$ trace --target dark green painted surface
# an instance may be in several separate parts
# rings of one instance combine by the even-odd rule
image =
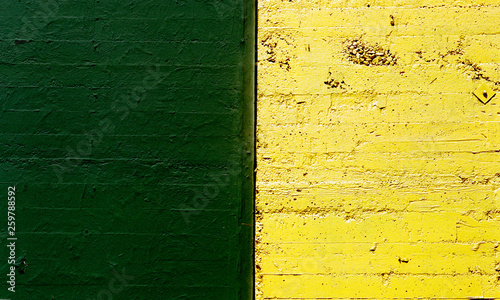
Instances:
[[[0,2],[0,147],[2,170],[0,181],[4,197],[0,216],[2,247],[0,298],[23,299],[251,299],[253,294],[253,182],[254,2],[239,0],[143,0],[55,0],[43,1],[17,0]],[[7,292],[7,188],[16,185],[16,256],[19,266],[16,271],[16,293]]]

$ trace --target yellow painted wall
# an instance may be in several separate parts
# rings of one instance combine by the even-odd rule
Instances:
[[[256,299],[417,299],[465,299],[469,297],[500,297],[500,0],[433,1],[401,0],[348,1],[324,0],[260,0],[259,4],[258,53],[257,182]],[[471,93],[483,83],[499,94],[485,105]],[[366,65],[357,56],[367,55]]]

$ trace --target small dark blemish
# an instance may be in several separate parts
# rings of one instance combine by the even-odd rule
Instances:
[[[19,45],[25,44],[31,42],[31,39],[30,41],[24,40],[15,40],[14,43],[16,46]]]
[[[326,81],[324,81],[324,85],[325,84],[330,88],[339,88],[344,89],[346,85],[344,81],[338,81],[332,78],[331,78]],[[330,75],[331,77],[331,74]]]

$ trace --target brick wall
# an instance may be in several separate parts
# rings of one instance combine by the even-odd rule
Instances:
[[[1,177],[0,192],[5,196],[0,207],[1,234],[4,241],[7,227],[7,186],[17,186],[17,272],[15,294],[7,291],[8,247],[1,246],[3,279],[0,285],[0,299],[249,299],[253,293],[252,271],[253,131],[253,37],[254,31],[252,1],[230,0],[217,1],[99,0],[29,0],[0,2],[0,79]]]

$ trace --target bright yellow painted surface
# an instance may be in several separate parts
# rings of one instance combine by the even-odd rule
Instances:
[[[466,299],[470,297],[500,297],[500,0],[372,0],[259,0],[258,63],[258,129],[256,275],[257,299]],[[353,39],[371,49],[387,50],[396,57],[396,64],[377,66],[378,59],[371,65],[356,64],[356,59],[348,56]],[[484,105],[472,93],[484,83],[498,94]]]

